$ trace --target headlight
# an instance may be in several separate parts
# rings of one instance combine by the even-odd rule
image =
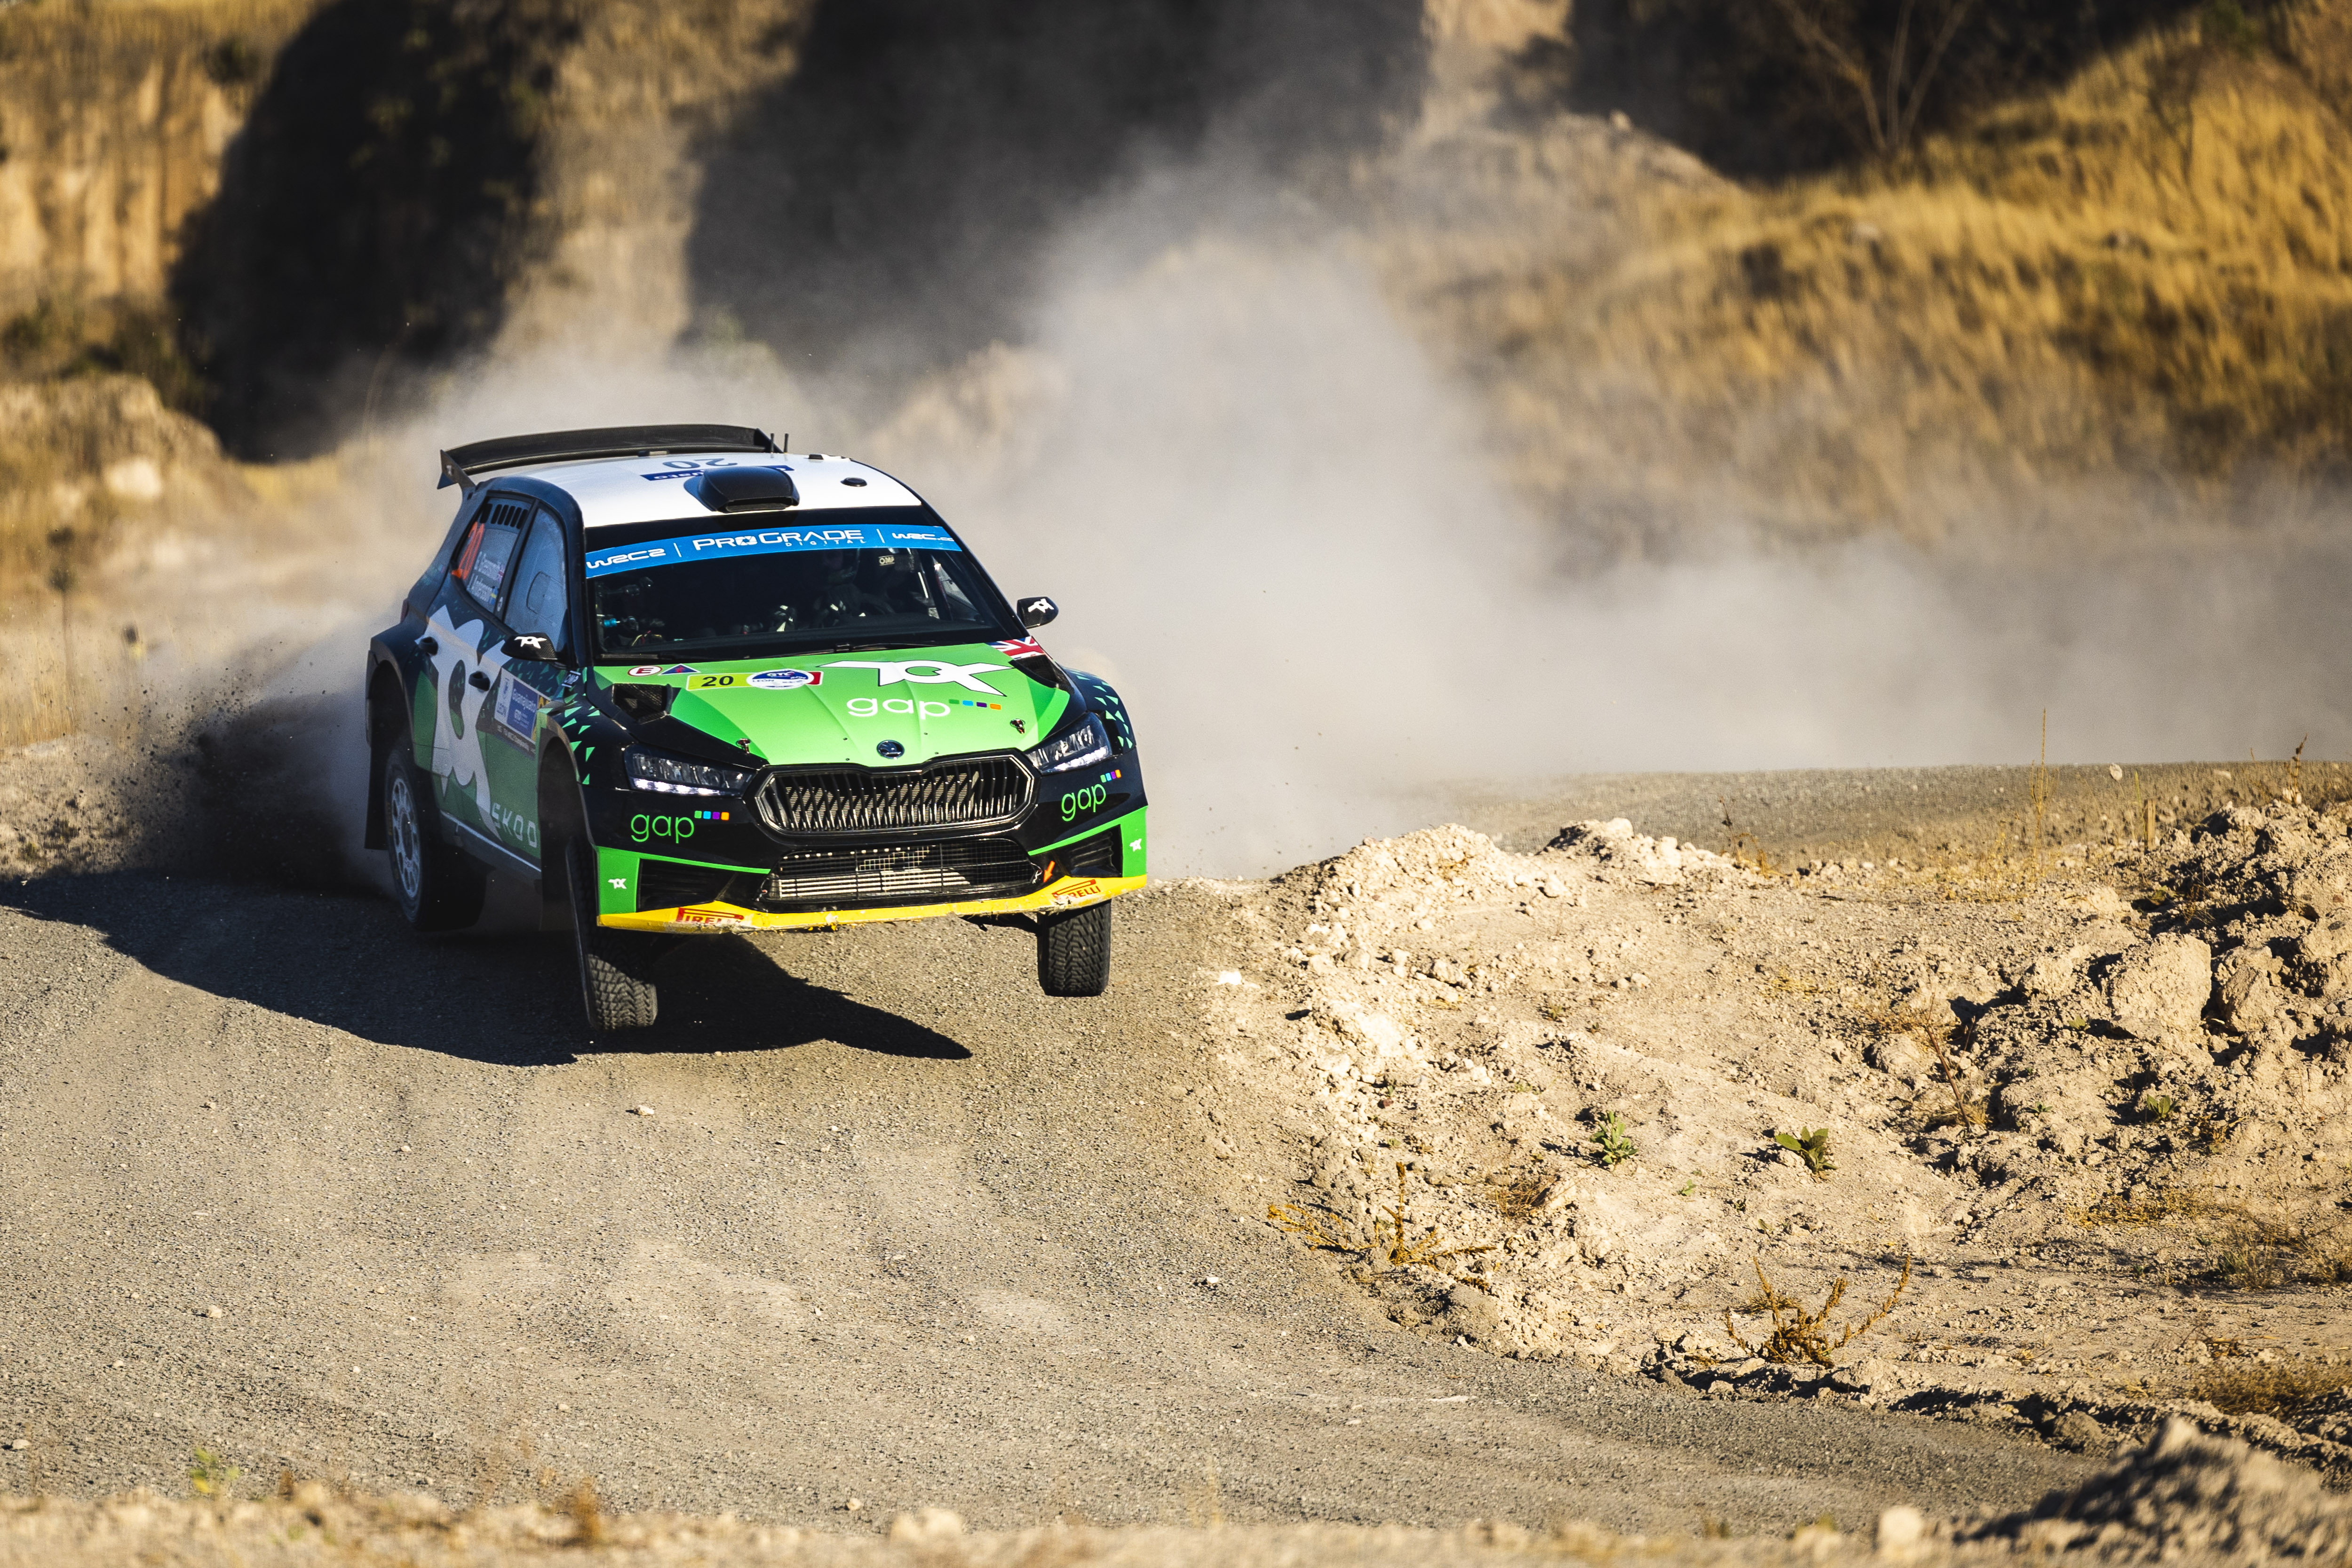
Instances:
[[[633,746],[624,752],[625,768],[635,788],[673,794],[713,795],[739,795],[752,775],[751,771],[691,761]]]
[[[1055,772],[1105,760],[1112,754],[1112,747],[1101,721],[1089,715],[1083,724],[1044,742],[1028,753],[1032,763],[1039,773]]]

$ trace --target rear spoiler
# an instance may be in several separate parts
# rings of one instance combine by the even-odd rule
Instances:
[[[715,425],[676,425],[610,427],[492,438],[441,452],[438,489],[456,483],[470,493],[485,471],[534,463],[586,458],[719,451],[781,453],[786,448],[773,436],[752,427]]]

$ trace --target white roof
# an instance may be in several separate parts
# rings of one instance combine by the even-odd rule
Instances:
[[[696,472],[724,467],[781,468],[790,471],[800,498],[794,511],[919,504],[919,499],[898,480],[865,464],[833,455],[730,453],[651,458],[595,458],[517,466],[484,477],[485,484],[511,476],[529,477],[561,488],[575,498],[585,528],[712,516],[683,487]]]

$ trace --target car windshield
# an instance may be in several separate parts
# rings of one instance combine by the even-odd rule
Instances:
[[[584,570],[600,659],[612,662],[649,653],[752,658],[774,652],[808,653],[870,646],[931,646],[1026,635],[1004,623],[1002,602],[976,564],[927,508],[872,508],[814,517],[767,512],[719,522],[698,520],[593,531],[584,555]]]

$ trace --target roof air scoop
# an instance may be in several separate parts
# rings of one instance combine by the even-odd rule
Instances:
[[[781,510],[795,506],[800,499],[791,475],[780,468],[730,467],[703,470],[685,486],[700,503],[712,511],[727,513]]]

